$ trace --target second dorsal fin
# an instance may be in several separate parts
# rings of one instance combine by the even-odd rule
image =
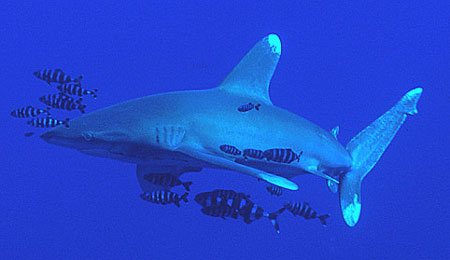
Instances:
[[[218,88],[231,92],[235,94],[251,98],[267,104],[272,104],[269,95],[269,87],[272,76],[277,65],[281,54],[281,43],[278,36],[274,34],[270,34],[257,43],[246,55],[221,84]]]

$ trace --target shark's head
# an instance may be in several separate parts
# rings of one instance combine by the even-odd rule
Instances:
[[[89,128],[83,127],[79,120],[73,120],[69,122],[69,127],[59,126],[52,129],[48,131],[41,135],[41,138],[49,143],[67,147],[79,150],[94,149],[98,149],[107,148],[108,142],[99,138],[95,131],[91,131]]]

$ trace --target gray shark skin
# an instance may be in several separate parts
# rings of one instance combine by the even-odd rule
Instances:
[[[344,219],[349,226],[354,226],[358,221],[361,207],[360,200],[360,182],[376,163],[408,115],[417,113],[416,104],[423,89],[417,88],[407,93],[396,105],[359,134],[345,147],[337,141],[337,131],[331,133],[322,129],[304,118],[272,105],[268,92],[270,81],[281,54],[281,44],[278,36],[271,34],[256,44],[218,87],[207,90],[171,92],[148,96],[128,101],[89,113],[69,121],[69,127],[57,127],[42,134],[41,138],[50,143],[75,149],[83,153],[137,164],[137,177],[142,190],[146,192],[161,188],[145,181],[142,176],[153,173],[169,173],[178,177],[185,172],[197,172],[205,168],[227,169],[243,173],[288,189],[297,190],[299,186],[288,179],[303,174],[314,174],[326,179],[331,189],[339,190],[341,206]],[[231,145],[241,150],[250,149],[264,150],[277,148],[290,149],[297,153],[303,152],[299,160],[288,163],[282,163],[228,154],[218,149],[223,144]],[[254,109],[245,113],[238,111],[238,107],[250,103],[261,105],[258,110]]]

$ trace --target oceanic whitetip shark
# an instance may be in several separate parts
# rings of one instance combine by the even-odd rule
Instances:
[[[354,226],[358,221],[361,209],[360,183],[377,162],[405,120],[407,116],[417,114],[416,104],[421,96],[422,88],[416,88],[405,94],[398,103],[354,137],[345,147],[337,141],[337,127],[331,133],[297,115],[273,105],[269,96],[269,85],[281,54],[281,44],[277,35],[270,34],[256,44],[218,87],[206,90],[182,91],[152,95],[128,101],[98,110],[69,121],[69,127],[59,126],[40,135],[47,142],[76,149],[83,153],[101,157],[105,157],[137,164],[137,175],[140,186],[145,193],[161,188],[146,181],[142,176],[153,173],[169,173],[177,177],[186,172],[197,172],[204,168],[215,168],[231,170],[246,174],[290,190],[297,190],[299,186],[289,179],[301,174],[313,174],[326,179],[330,190],[338,190],[342,214],[347,225]],[[283,163],[261,159],[245,158],[241,156],[228,154],[218,148],[222,145],[230,145],[240,149],[258,149],[262,151],[270,149],[291,149],[297,153],[302,152],[300,159],[289,163]],[[239,107],[249,103],[260,104],[260,108],[245,112],[238,111]]]

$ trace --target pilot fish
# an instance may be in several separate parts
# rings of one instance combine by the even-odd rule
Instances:
[[[44,118],[35,118],[31,120],[28,121],[27,124],[31,125],[31,126],[43,128],[55,127],[59,125],[64,125],[69,128],[69,124],[68,123],[70,119],[68,118],[65,120],[64,121],[51,118],[52,117],[46,117]]]
[[[81,87],[81,83],[77,82],[79,83],[65,83],[57,86],[57,89],[66,94],[73,95],[82,96],[86,95],[90,95],[94,98],[98,97],[97,96],[98,89],[94,89],[93,91],[86,89],[85,89]]]
[[[147,181],[156,185],[163,186],[172,187],[180,185],[183,185],[186,190],[190,192],[190,190],[189,186],[193,183],[191,182],[183,182],[174,176],[170,174],[148,174],[143,177],[147,180]]]
[[[11,113],[12,116],[20,118],[24,118],[35,117],[41,114],[45,114],[49,116],[50,114],[50,113],[47,108],[47,110],[45,110],[33,107],[34,106],[28,106],[24,107],[16,109],[13,111]]]
[[[330,217],[328,214],[321,215],[319,216],[315,210],[311,208],[311,206],[306,202],[295,202],[291,201],[287,203],[283,206],[295,216],[301,216],[308,220],[309,219],[311,219],[318,218],[322,225],[325,226],[327,225],[326,220],[326,219]]]
[[[229,145],[222,145],[218,148],[221,148],[219,149],[225,153],[233,155],[240,155],[242,152],[237,148],[233,146]]]
[[[42,69],[44,70],[37,71],[33,73],[34,76],[45,81],[49,84],[53,82],[57,83],[61,83],[78,82],[82,79],[82,75],[77,78],[73,78],[66,74],[60,69]]]
[[[264,157],[263,151],[255,149],[244,149],[243,151],[243,155],[246,160],[248,157],[256,159],[263,159]]]
[[[269,185],[271,186],[267,186],[266,189],[271,195],[281,196],[283,192],[282,188],[278,186],[274,185]]]
[[[246,112],[252,110],[254,107],[257,110],[259,110],[259,107],[262,105],[260,104],[255,105],[250,102],[250,103],[240,106],[238,109],[239,112]]]
[[[140,196],[143,200],[157,204],[166,205],[172,203],[176,205],[178,207],[180,207],[180,201],[183,200],[184,202],[188,202],[187,198],[188,194],[188,193],[183,194],[181,197],[176,193],[170,191],[162,190],[157,190],[159,191],[147,192],[140,195]]]
[[[281,163],[290,163],[294,161],[295,160],[299,161],[300,157],[303,152],[302,152],[298,155],[291,149],[283,149],[277,148],[279,149],[273,149],[265,150],[263,154],[263,157],[270,161],[273,161]]]
[[[39,97],[39,101],[53,108],[62,109],[70,111],[77,109],[82,113],[86,113],[85,112],[86,105],[82,104],[81,105],[82,97],[77,100],[63,93],[59,93],[57,94],[51,94],[44,96]]]

